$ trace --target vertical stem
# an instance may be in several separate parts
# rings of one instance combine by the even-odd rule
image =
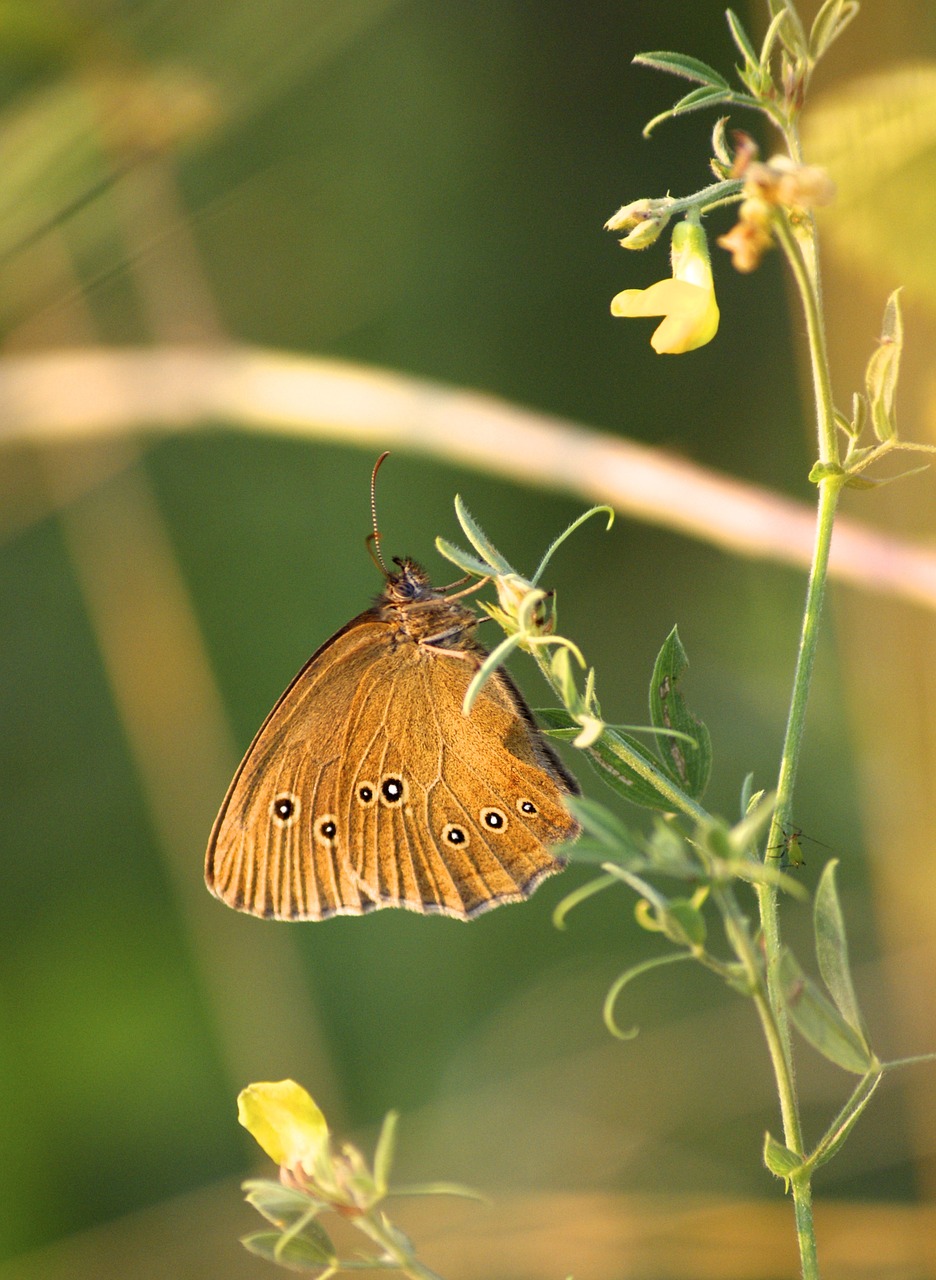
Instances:
[[[794,789],[816,652],[835,513],[843,481],[822,310],[818,258],[814,230],[808,244],[803,247],[784,213],[779,211],[774,223],[776,237],[791,267],[806,321],[815,403],[819,459],[829,471],[818,483],[819,492],[815,538],[789,711],[778,777],[776,805],[767,842],[769,848],[784,848],[786,825],[791,815]],[[781,949],[777,890],[766,885],[757,887],[765,951],[768,997],[785,1066],[784,1073],[776,1070],[786,1146],[804,1155],[789,1022],[776,975]],[[802,1274],[809,1280],[818,1280],[819,1272],[812,1208],[811,1170],[807,1169],[791,1179]],[[799,158],[797,140],[791,137],[791,154]]]

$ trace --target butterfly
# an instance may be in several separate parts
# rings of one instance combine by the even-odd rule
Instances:
[[[478,617],[457,593],[433,587],[425,570],[413,560],[396,558],[392,572],[382,565],[375,522],[374,543],[386,582],[374,605],[348,623],[316,651],[286,689],[258,731],[230,785],[209,839],[204,874],[210,891],[233,909],[282,920],[318,920],[391,906],[467,919],[499,904],[526,899],[543,879],[563,868],[551,849],[576,837],[580,829],[563,802],[580,789],[537,725],[526,702],[507,672],[498,667],[483,686],[467,717],[461,710],[468,685],[487,655],[474,636]]]

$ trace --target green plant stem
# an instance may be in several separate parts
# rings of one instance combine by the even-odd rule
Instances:
[[[412,1280],[442,1280],[437,1273],[424,1266],[413,1256],[411,1248],[404,1248],[401,1244],[398,1233],[389,1227],[381,1213],[375,1212],[357,1218],[354,1223],[360,1231],[381,1247],[401,1273]]]
[[[776,805],[767,842],[767,850],[785,848],[806,713],[818,641],[834,519],[844,477],[832,474],[820,481],[815,538],[788,717],[778,777]],[[776,238],[788,261],[799,293],[806,324],[815,403],[818,452],[821,462],[840,466],[839,438],[835,418],[821,301],[821,289],[814,227],[809,223],[809,235],[804,245],[783,213],[773,221]],[[757,886],[765,956],[770,1013],[777,1030],[779,1059],[768,1036],[777,1082],[786,1146],[797,1154],[804,1154],[789,1021],[776,978],[781,949],[777,889],[768,885]],[[791,1178],[802,1273],[806,1280],[818,1280],[819,1272],[812,1208],[811,1167],[805,1167]],[[798,140],[793,130],[787,132],[791,155],[800,160]]]

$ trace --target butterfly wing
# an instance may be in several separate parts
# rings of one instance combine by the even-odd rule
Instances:
[[[537,729],[522,697],[505,674],[497,671],[484,687],[468,718],[461,713],[464,694],[480,660],[471,648],[454,653],[400,640],[374,610],[352,621],[310,659],[271,711],[238,769],[215,824],[206,856],[206,880],[213,893],[234,908],[283,920],[318,919],[394,906],[467,918],[497,904],[526,898],[543,878],[563,867],[548,848],[578,835],[578,827],[561,801],[578,787]]]
[[[358,913],[368,908],[350,875],[346,861],[336,857],[328,823],[341,757],[345,729],[354,712],[356,693],[369,671],[387,660],[390,649],[389,628],[369,611],[354,619],[314,654],[290,684],[263,723],[236,772],[212,830],[206,855],[205,874],[209,890],[232,908],[279,919],[319,919],[341,912]]]
[[[356,718],[349,723],[342,758],[347,772],[340,790],[346,806],[339,819],[338,836],[351,851],[353,877],[368,899],[380,904],[467,918],[497,904],[527,898],[545,876],[562,869],[548,848],[576,837],[579,828],[563,804],[563,796],[579,789],[536,727],[523,699],[505,673],[498,672],[487,682],[467,718],[461,712],[465,692],[479,662],[475,651],[440,652],[429,646],[411,646],[396,658],[389,689],[376,666],[368,675]]]

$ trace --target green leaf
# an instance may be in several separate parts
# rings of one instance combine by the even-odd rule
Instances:
[[[620,795],[639,806],[664,812],[672,812],[674,807],[672,802],[624,761],[616,747],[622,745],[644,761],[655,772],[659,771],[659,764],[639,742],[628,734],[606,729],[601,738],[586,750],[587,757],[606,783]]]
[[[482,1193],[467,1185],[451,1182],[438,1181],[416,1184],[408,1184],[392,1188],[391,1194],[395,1197],[437,1196],[449,1196],[469,1199],[484,1204],[490,1204],[489,1199]]]
[[[648,750],[632,736],[606,726],[600,738],[585,750],[586,757],[609,787],[636,805],[665,812],[672,812],[674,805],[620,757],[622,748],[631,752],[646,764],[655,773],[660,772],[658,763]],[[537,718],[547,731],[559,737],[577,738],[582,728],[563,708],[550,708],[537,712]]]
[[[698,879],[702,870],[697,859],[689,855],[687,843],[681,833],[669,823],[657,818],[654,822],[654,827],[646,843],[646,852],[648,861],[654,872],[675,877],[679,879]]]
[[[580,822],[585,832],[592,836],[605,847],[607,853],[618,855],[625,849],[632,852],[635,846],[631,834],[618,817],[600,803],[588,797],[580,796],[566,798],[569,810]]]
[[[749,69],[759,69],[759,58],[747,33],[742,23],[733,10],[728,9],[725,16],[729,26],[730,32],[738,49],[741,53]]]
[[[729,89],[721,89],[702,87],[691,92],[680,99],[670,108],[651,119],[645,126],[642,132],[643,137],[649,137],[655,128],[667,119],[686,114],[693,111],[725,103],[740,105],[756,106],[754,99],[736,93]]]
[[[859,5],[856,0],[826,0],[815,17],[810,31],[809,42],[810,55],[813,61],[817,62],[858,13]]]
[[[815,1169],[829,1161],[844,1144],[852,1129],[873,1095],[885,1074],[881,1071],[870,1073],[864,1077],[809,1157],[809,1162]]]
[[[795,57],[804,56],[807,52],[807,42],[805,30],[799,17],[792,5],[785,0],[769,0],[771,11],[774,15],[764,41],[761,61],[765,63],[777,35],[788,52]]]
[[[662,921],[666,937],[680,945],[695,947],[703,947],[706,940],[707,928],[704,916],[689,899],[671,899]]]
[[[391,1110],[385,1116],[375,1149],[374,1158],[374,1181],[380,1195],[386,1194],[395,1150],[396,1134],[398,1119],[398,1112]]]
[[[779,961],[778,972],[782,996],[792,1022],[807,1041],[825,1057],[846,1070],[862,1075],[875,1068],[876,1062],[863,1037],[857,1033],[803,972],[790,951],[784,948]]]
[[[243,1182],[243,1188],[246,1193],[246,1201],[274,1225],[284,1230],[293,1226],[313,1212],[322,1207],[322,1203],[305,1193],[270,1180],[258,1179]]]
[[[464,571],[482,577],[489,577],[492,567],[441,536],[437,536],[435,540],[436,547],[440,554]]]
[[[514,573],[510,565],[470,514],[460,495],[456,495],[455,500],[456,515],[466,536],[473,547],[495,572],[507,574]]]
[[[707,64],[693,57],[677,53],[676,52],[643,52],[634,56],[633,63],[668,72],[699,83],[725,90],[730,88],[728,81],[718,72]]]
[[[765,1135],[763,1150],[763,1161],[769,1171],[789,1184],[790,1178],[802,1168],[804,1163],[804,1158],[787,1147],[774,1138],[768,1131]]]
[[[304,1235],[297,1235],[285,1240],[279,1233],[263,1231],[241,1237],[241,1243],[251,1252],[269,1261],[291,1269],[303,1271],[319,1271],[326,1267],[333,1267],[339,1262],[334,1253],[324,1248],[316,1241]]]
[[[852,1029],[866,1042],[867,1037],[851,978],[844,920],[839,900],[835,876],[838,860],[833,858],[825,865],[816,890],[814,904],[814,925],[817,959],[821,976],[839,1012]]]
[[[678,739],[658,740],[657,750],[665,772],[694,799],[699,799],[704,792],[710,775],[712,760],[711,740],[707,728],[688,708],[678,688],[681,676],[689,664],[678,635],[678,630],[674,627],[658,654],[650,684],[650,715],[653,726],[662,730],[674,730],[686,735],[696,743],[695,748]]]
[[[896,434],[895,403],[903,341],[903,324],[899,301],[900,289],[892,291],[885,308],[880,344],[872,354],[867,366],[865,380],[873,430],[878,439],[883,442],[894,438]]]

